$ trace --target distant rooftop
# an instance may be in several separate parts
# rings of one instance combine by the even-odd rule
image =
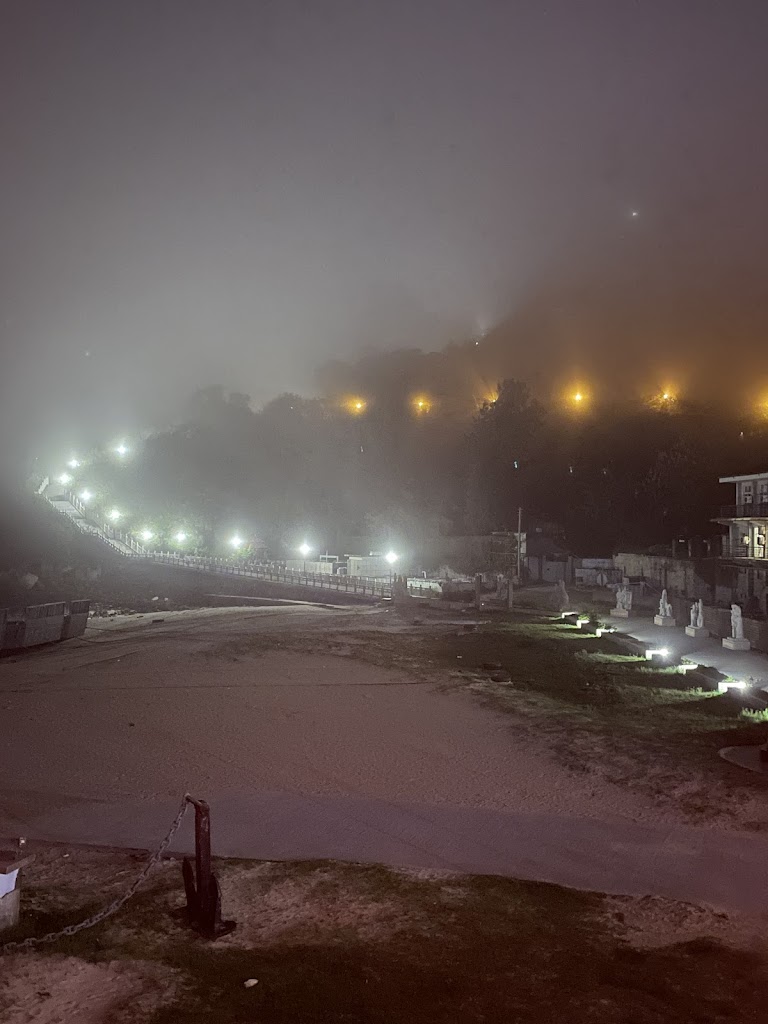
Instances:
[[[735,483],[747,481],[762,477],[768,477],[768,469],[744,475],[718,478],[720,483]]]

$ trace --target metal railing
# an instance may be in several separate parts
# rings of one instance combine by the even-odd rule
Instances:
[[[722,506],[717,509],[715,518],[722,519],[749,519],[768,520],[768,503],[760,501],[759,502],[736,505]]]
[[[108,545],[124,557],[142,558],[156,563],[174,565],[203,572],[250,578],[366,597],[383,598],[392,596],[391,580],[377,578],[349,576],[326,573],[307,573],[262,563],[240,562],[221,558],[154,551],[149,551],[128,534],[113,527],[107,523],[100,524],[95,518],[89,518],[89,510],[73,492],[65,491],[61,495],[82,518],[75,518],[59,507],[45,494],[46,500],[59,514],[63,515],[81,531]]]
[[[392,587],[389,581],[376,578],[336,575],[325,573],[304,573],[298,570],[284,569],[267,564],[253,563],[234,563],[224,559],[154,552],[143,556],[156,563],[171,564],[204,572],[303,586],[309,588],[370,597],[391,597]]]
[[[721,554],[723,558],[730,559],[750,559],[755,560],[768,561],[768,547],[764,544],[729,542],[726,538],[723,544]]]

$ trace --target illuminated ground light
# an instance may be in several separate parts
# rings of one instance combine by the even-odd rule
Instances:
[[[670,654],[669,650],[665,647],[661,648],[655,649],[646,649],[645,654],[646,660],[651,661],[655,656],[663,660],[667,659]]]
[[[729,680],[724,680],[718,683],[718,692],[722,694],[732,690],[743,691],[747,689],[747,683],[743,681],[732,680],[728,679]]]

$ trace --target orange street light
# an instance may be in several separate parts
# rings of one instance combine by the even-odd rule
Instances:
[[[432,407],[432,402],[426,395],[417,395],[412,400],[412,405],[414,412],[418,415],[423,415],[429,413]]]

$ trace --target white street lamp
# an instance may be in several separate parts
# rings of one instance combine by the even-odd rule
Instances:
[[[174,540],[179,544],[183,544],[188,538],[187,533],[180,529],[174,536]]]
[[[385,558],[390,567],[390,586],[392,583],[394,568],[394,564],[399,560],[399,555],[391,550],[386,553]]]
[[[114,450],[117,455],[121,457],[125,456],[129,450],[125,443],[121,442],[120,444],[116,446]]]
[[[113,508],[108,512],[108,517],[111,521],[116,522],[122,517],[122,513],[117,508]]]
[[[148,528],[143,528],[145,529],[141,530],[139,535],[142,541],[146,543],[153,539],[154,535],[152,530]]]
[[[81,464],[79,460],[75,456],[69,460],[67,464],[69,467],[74,469],[79,467]]]
[[[57,477],[57,482],[62,485],[66,485],[72,481],[72,476],[65,472]]]
[[[91,501],[93,497],[93,493],[86,488],[81,493],[80,491],[79,497],[82,502],[86,504]]]
[[[231,547],[236,550],[240,548],[243,543],[243,539],[239,535],[235,534],[229,541]]]
[[[303,568],[303,572],[306,576],[306,562],[308,554],[311,553],[312,549],[305,540],[299,548],[299,552],[303,557],[304,561]]]

